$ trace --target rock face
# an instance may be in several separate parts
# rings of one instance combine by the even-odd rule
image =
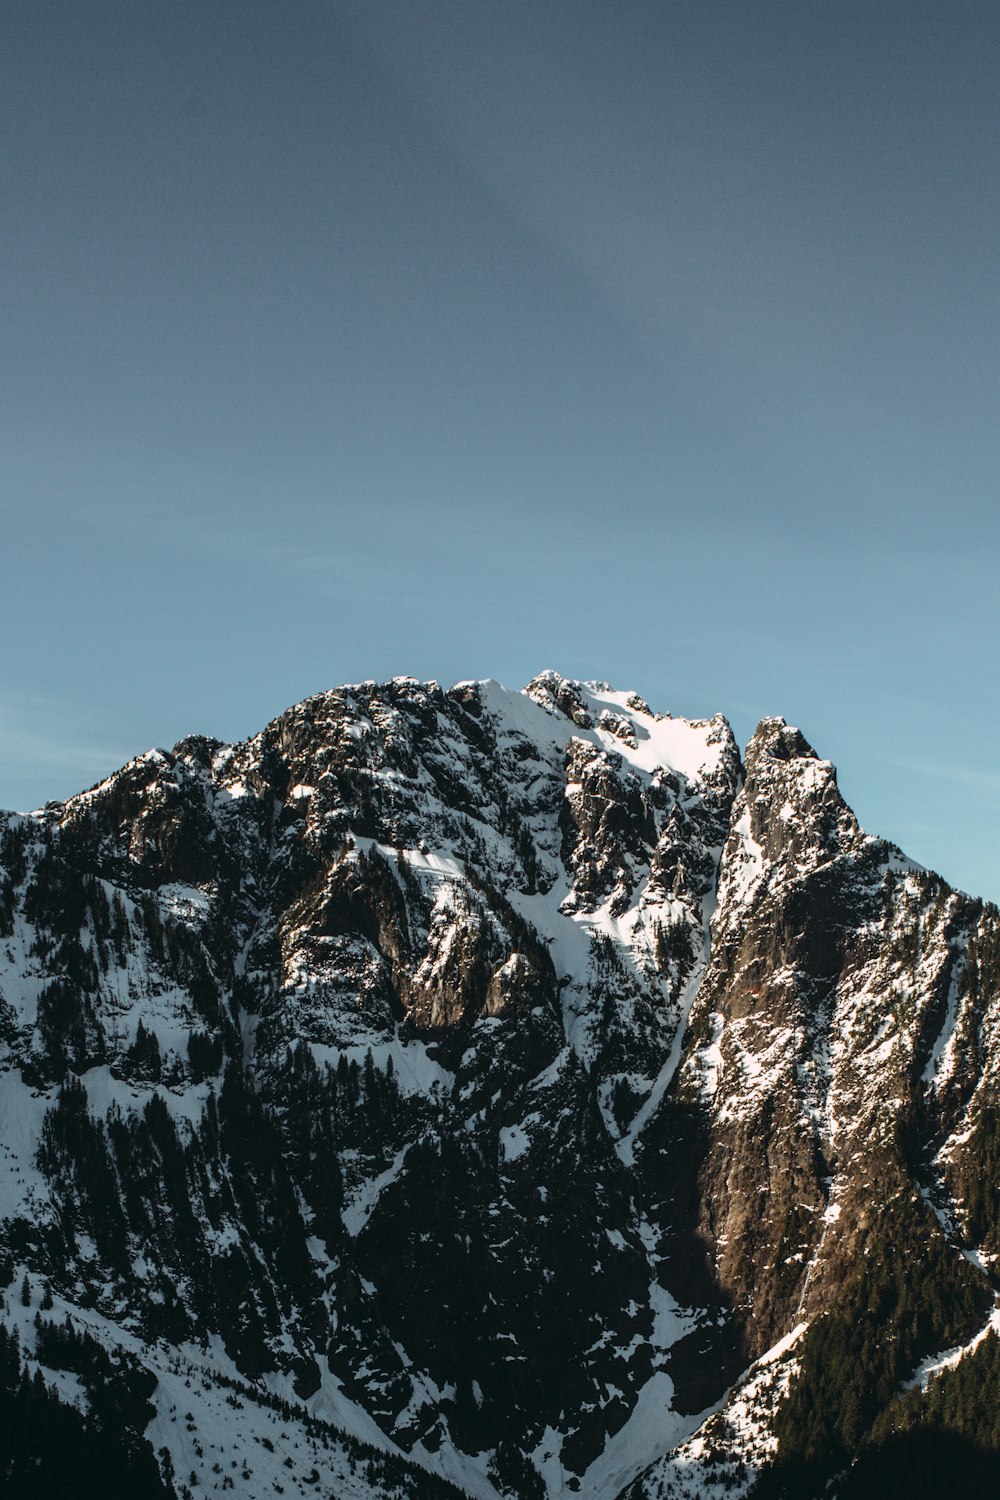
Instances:
[[[307,699],[243,745],[192,738],[140,758],[89,792],[33,815],[0,818],[0,1281],[4,1282],[0,1401],[27,1415],[0,1454],[5,1492],[35,1494],[52,1410],[104,1479],[97,1493],[409,1495],[652,1497],[736,1494],[852,1494],[911,1463],[993,1464],[998,1366],[992,1259],[1000,1251],[999,918],[858,828],[828,764],[782,719],[763,720],[742,759],[725,719],[692,722],[656,715],[638,697],[544,673],[519,694],[492,684],[363,683]]]

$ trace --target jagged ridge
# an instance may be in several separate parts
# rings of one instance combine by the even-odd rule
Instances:
[[[365,683],[307,699],[241,746],[193,738],[140,758],[89,792],[27,818],[4,817],[0,895],[0,1214],[9,1270],[8,1321],[23,1273],[54,1288],[54,1306],[156,1375],[149,1438],[167,1453],[174,1484],[261,1493],[219,1412],[223,1378],[282,1401],[282,1435],[299,1432],[321,1483],[347,1485],[347,1440],[307,1438],[308,1421],[331,1423],[408,1464],[410,1494],[436,1474],[479,1496],[706,1494],[787,1476],[816,1487],[890,1430],[898,1387],[929,1357],[971,1339],[992,1314],[997,1200],[976,1163],[995,1149],[997,912],[948,888],[860,829],[838,793],[835,773],[784,720],[763,720],[742,761],[725,719],[692,723],[655,714],[636,696],[543,673],[520,695],[491,684]],[[157,1348],[204,1371],[183,1434],[169,1418],[170,1372]],[[858,1372],[883,1344],[893,1351],[859,1404]],[[373,1470],[357,1493],[395,1493]]]

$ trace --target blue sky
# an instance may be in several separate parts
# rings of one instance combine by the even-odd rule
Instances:
[[[306,693],[358,678],[494,676],[517,687],[543,666],[640,690],[655,707],[691,715],[725,711],[744,742],[762,714],[784,713],[831,759],[861,820],[965,888],[1000,899],[997,642],[1000,157],[1000,11],[986,4],[522,3],[438,1],[34,3],[7,17],[0,81],[5,327],[0,349],[5,646],[0,667],[0,805],[22,808],[80,789],[137,751],[196,731],[242,737]]]

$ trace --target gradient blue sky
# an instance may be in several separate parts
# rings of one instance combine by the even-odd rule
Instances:
[[[0,70],[3,332],[0,342],[4,649],[0,669],[0,805],[23,809],[83,787],[137,751],[196,731],[241,737],[310,691],[371,676],[495,677],[518,687],[543,666],[640,690],[657,708],[695,716],[723,710],[744,742],[761,714],[785,714],[831,759],[862,822],[967,889],[1000,898],[997,641],[1000,168],[1000,9],[993,4],[499,0],[120,1],[35,0],[6,10]]]

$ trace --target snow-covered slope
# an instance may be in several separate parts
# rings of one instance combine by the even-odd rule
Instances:
[[[851,1461],[906,1377],[973,1338],[990,1314],[998,1205],[974,1165],[995,1148],[997,913],[951,891],[856,826],[828,765],[783,720],[763,720],[742,762],[727,723],[658,716],[637,696],[544,673],[519,694],[492,683],[364,683],[309,698],[242,745],[195,738],[139,758],[87,793],[28,817],[5,816],[0,834],[0,1242],[6,1246],[8,1327],[21,1327],[22,1378],[40,1364],[85,1402],[80,1375],[55,1372],[18,1297],[27,1271],[32,1309],[47,1285],[57,1314],[148,1374],[153,1414],[141,1429],[175,1490],[310,1493],[302,1468],[340,1495],[432,1492],[438,1482],[484,1497],[662,1495],[752,1483],[782,1455],[827,1474]],[[830,1432],[816,1436],[805,1417],[821,1365],[877,1267],[887,1278],[869,1345],[887,1331],[899,1353],[883,1398],[858,1416],[841,1381]],[[917,1269],[893,1280],[902,1245],[924,1245]],[[247,1424],[275,1446],[244,1454]],[[388,1456],[359,1458],[352,1439]]]

